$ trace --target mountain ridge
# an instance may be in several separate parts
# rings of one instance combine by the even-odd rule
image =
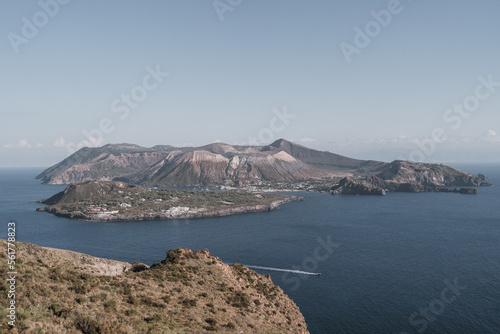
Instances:
[[[345,177],[351,177],[355,179],[377,176],[394,189],[418,189],[414,186],[400,187],[400,184],[414,183],[425,187],[462,186],[476,186],[487,185],[485,175],[472,175],[447,166],[403,161],[386,162],[354,159],[326,151],[320,151],[282,139],[279,139],[268,145],[256,146],[231,145],[219,142],[197,147],[176,147],[168,145],[158,145],[148,148],[132,144],[110,144],[95,148],[83,148],[59,163],[47,169],[36,177],[46,184],[60,184],[79,183],[91,180],[113,180],[153,187],[188,186],[233,186],[237,187],[265,182],[276,182],[294,184],[306,181],[323,182],[333,182]]]

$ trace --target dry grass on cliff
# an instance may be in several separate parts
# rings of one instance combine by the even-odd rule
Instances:
[[[270,279],[240,265],[228,266],[212,256],[205,250],[197,252],[183,249],[169,251],[167,258],[151,268],[138,264],[133,266],[115,261],[99,259],[73,252],[49,249],[25,243],[16,243],[18,249],[17,310],[18,323],[16,328],[10,329],[5,320],[1,322],[1,333],[93,333],[206,333],[210,332],[235,333],[307,333],[306,324],[296,305],[277,287],[273,285]],[[0,269],[4,277],[7,271],[6,256],[2,251]],[[1,318],[6,319],[6,298],[1,299]],[[5,294],[8,287],[4,280],[0,284],[0,293]],[[117,275],[125,267],[133,269]],[[2,247],[6,248],[6,242],[0,239]]]

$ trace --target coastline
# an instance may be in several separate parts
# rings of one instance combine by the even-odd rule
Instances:
[[[180,210],[172,212],[152,213],[154,214],[147,213],[136,215],[127,216],[126,214],[121,214],[102,216],[86,214],[79,211],[75,212],[61,212],[58,208],[51,206],[37,208],[36,211],[50,213],[56,216],[84,221],[103,222],[114,222],[160,220],[195,219],[221,217],[226,216],[249,213],[264,212],[274,210],[283,204],[296,201],[303,201],[302,197],[288,195],[285,198],[273,201],[269,204],[249,205],[244,205],[232,207],[202,208],[204,209],[193,208],[188,210]]]

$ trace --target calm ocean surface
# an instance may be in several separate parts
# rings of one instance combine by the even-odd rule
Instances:
[[[208,248],[212,254],[229,263],[239,262],[250,265],[320,272],[321,277],[274,271],[256,270],[261,273],[269,273],[274,281],[298,304],[312,333],[465,333],[500,333],[500,165],[456,165],[465,171],[486,173],[494,187],[480,188],[477,196],[446,193],[390,193],[385,197],[341,196],[301,192],[306,201],[286,204],[276,211],[202,220],[101,223],[74,221],[35,211],[39,199],[46,198],[66,188],[62,186],[41,185],[34,178],[42,169],[0,169],[0,213],[3,226],[2,238],[6,237],[8,220],[17,221],[17,240],[45,246],[67,249],[101,257],[131,262],[140,261],[149,264],[162,260],[167,250],[178,247],[198,249]],[[322,246],[329,238],[335,246],[330,247],[331,255]]]

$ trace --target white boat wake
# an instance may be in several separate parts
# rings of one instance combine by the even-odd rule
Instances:
[[[287,272],[299,274],[308,275],[313,275],[318,276],[322,274],[320,273],[307,272],[303,271],[290,269],[286,269],[267,267],[258,266],[248,265],[243,265],[249,268],[266,270],[273,271]]]

